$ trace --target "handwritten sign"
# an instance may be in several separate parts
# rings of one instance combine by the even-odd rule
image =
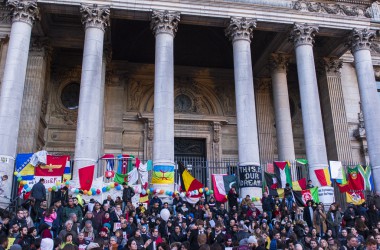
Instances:
[[[262,170],[261,166],[258,166],[250,165],[248,166],[239,166],[239,185],[241,188],[248,187],[262,187]]]

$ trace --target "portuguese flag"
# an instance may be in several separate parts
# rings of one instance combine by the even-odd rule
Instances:
[[[362,175],[359,171],[358,166],[356,166],[352,168],[348,167],[347,170],[347,177],[349,184],[350,182],[351,189],[357,191],[361,191],[365,189],[364,179]]]
[[[295,200],[297,205],[301,207],[305,207],[307,202],[307,201],[312,200],[316,203],[319,203],[318,188],[319,187],[315,187],[313,188],[300,191],[293,191],[294,200]]]
[[[191,191],[198,190],[201,188],[203,188],[203,184],[193,177],[186,167],[185,167],[183,163],[179,161],[178,163],[179,173],[180,171],[181,186],[182,190],[187,192]],[[194,196],[194,195],[190,197],[196,198],[202,196],[202,195],[200,192],[198,195]]]

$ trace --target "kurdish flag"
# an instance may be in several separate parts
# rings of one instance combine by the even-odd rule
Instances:
[[[287,182],[288,183],[292,186],[292,181],[291,177],[290,168],[287,162],[285,161],[276,161],[274,162],[275,170],[275,174],[277,178],[278,182],[278,187],[281,188],[285,188]]]
[[[182,162],[178,162],[178,166],[180,174],[181,180],[181,189],[187,192],[191,191],[198,190],[201,188],[203,188],[203,184],[198,181],[198,180],[194,178],[184,165]],[[191,197],[193,198],[197,198],[203,195],[200,192],[198,195],[194,196]]]
[[[321,186],[331,186],[331,182],[330,173],[328,167],[322,169],[318,169],[314,170],[316,176]]]
[[[152,179],[152,183],[155,184],[173,184],[174,182],[174,166],[169,166],[159,165],[155,165],[157,166],[153,166]]]
[[[30,162],[33,155],[33,153],[24,153],[22,154],[17,154],[15,162],[16,170],[21,176],[22,180],[34,180],[35,168]]]
[[[358,170],[359,172],[362,176],[364,180],[365,188],[366,191],[372,191],[374,188],[373,178],[372,175],[371,168],[372,167],[368,166],[364,168],[362,165],[358,165]]]
[[[293,195],[295,202],[296,200],[297,205],[301,207],[305,207],[307,202],[307,201],[312,200],[316,203],[320,202],[319,201],[318,191],[318,187],[315,187],[313,188],[300,191],[293,191]]]

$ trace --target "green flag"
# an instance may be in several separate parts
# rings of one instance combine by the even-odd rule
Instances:
[[[308,164],[308,160],[306,159],[296,159],[296,162],[302,165],[304,165]]]
[[[124,183],[122,182],[128,183],[128,174],[123,174],[115,173],[114,180],[114,182],[116,182],[120,184]]]

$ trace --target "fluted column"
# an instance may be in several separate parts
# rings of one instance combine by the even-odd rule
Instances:
[[[230,23],[226,30],[226,34],[232,42],[233,46],[234,74],[235,83],[236,105],[238,136],[238,144],[239,166],[250,166],[248,165],[260,166],[259,150],[257,129],[255,99],[253,83],[251,52],[250,44],[253,30],[256,26],[256,20],[244,18],[231,18]],[[241,198],[248,194],[257,197],[261,196],[261,191],[256,188],[251,188],[245,187],[241,189]]]
[[[1,88],[0,105],[0,155],[1,159],[0,166],[1,171],[0,175],[7,174],[9,177],[9,185],[4,185],[5,189],[3,195],[10,196],[13,177],[14,161],[16,155],[17,143],[20,121],[22,102],[25,80],[32,26],[34,22],[38,17],[39,12],[36,1],[9,0],[8,5],[11,9],[12,24],[9,45],[5,65],[4,74]],[[0,202],[0,206],[4,205]]]
[[[287,84],[287,67],[289,56],[282,54],[271,54],[269,64],[270,65],[272,81],[273,96],[273,100],[275,113],[276,129],[276,133],[278,153],[278,160],[282,161],[295,159],[295,154],[293,136],[291,117],[288,89]]]
[[[290,34],[290,40],[293,42],[295,49],[299,84],[302,110],[302,114],[306,149],[306,153],[309,164],[310,179],[312,180],[314,185],[321,186],[314,172],[315,169],[323,168],[328,166],[327,154],[326,149],[321,111],[316,74],[313,51],[313,46],[315,33],[318,31],[318,27],[305,24],[295,24]]]
[[[351,46],[351,51],[354,57],[355,66],[359,87],[361,103],[364,117],[370,163],[373,170],[375,189],[378,193],[380,190],[380,135],[379,131],[380,117],[380,100],[378,95],[370,50],[371,43],[375,37],[375,32],[365,29],[362,30],[354,29],[351,34],[349,42]]]
[[[155,69],[154,92],[154,115],[153,160],[154,166],[159,165],[174,166],[174,70],[173,47],[174,38],[177,30],[180,19],[180,12],[159,11],[155,10],[152,15],[151,27],[156,40],[155,47]]]
[[[73,174],[73,180],[76,181],[79,179],[78,170],[83,167],[96,164],[99,157],[101,134],[99,123],[102,123],[103,119],[102,113],[104,96],[104,82],[102,77],[103,69],[103,54],[104,34],[105,30],[109,25],[109,19],[110,11],[109,7],[102,7],[95,5],[86,5],[82,4],[80,10],[82,17],[82,22],[85,27],[85,37],[83,53],[82,72],[81,77],[80,92],[78,116],[75,151],[75,162]],[[96,170],[94,174],[96,175]]]

